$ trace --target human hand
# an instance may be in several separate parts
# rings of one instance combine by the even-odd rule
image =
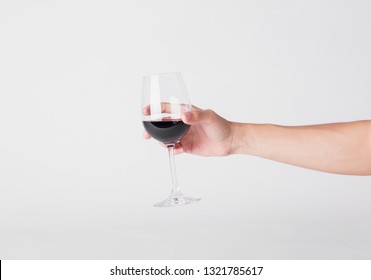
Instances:
[[[187,124],[192,125],[188,131],[175,146],[175,153],[179,154],[184,152],[196,155],[207,156],[223,156],[230,155],[232,151],[233,138],[232,129],[233,124],[220,116],[211,110],[203,110],[195,106],[192,106],[192,111],[188,112],[182,114],[182,121]],[[145,131],[143,136],[147,139],[152,137]]]

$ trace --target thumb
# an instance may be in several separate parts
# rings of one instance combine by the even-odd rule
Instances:
[[[213,111],[208,109],[209,110],[195,110],[188,112],[183,113],[182,118],[183,122],[187,124],[191,124],[204,123],[208,124],[212,122],[214,118],[215,114]]]

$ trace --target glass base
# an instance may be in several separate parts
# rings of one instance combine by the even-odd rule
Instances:
[[[197,198],[185,196],[181,194],[179,195],[175,195],[171,194],[170,197],[165,200],[158,203],[154,204],[155,207],[168,207],[184,205],[193,203],[198,201],[202,199],[201,198]]]

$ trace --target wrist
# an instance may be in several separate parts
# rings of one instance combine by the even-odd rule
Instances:
[[[250,154],[251,144],[251,136],[249,132],[251,129],[251,124],[231,122],[231,126],[232,136],[231,150],[230,154]]]

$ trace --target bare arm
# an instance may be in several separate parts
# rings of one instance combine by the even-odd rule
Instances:
[[[231,153],[239,153],[257,156],[293,165],[316,170],[333,173],[356,175],[371,175],[371,145],[370,141],[371,127],[371,121],[357,121],[355,122],[326,124],[307,126],[289,127],[265,124],[264,125],[254,124],[244,124],[232,123],[234,137],[233,146]]]
[[[233,154],[247,154],[306,168],[333,173],[353,175],[371,175],[371,120],[342,123],[338,123],[304,126],[281,126],[269,124],[259,124],[237,123],[226,120],[211,110],[203,110],[194,106],[192,111],[184,114],[181,119],[192,126],[187,133],[175,147],[177,153],[189,153],[204,156],[225,156]],[[150,138],[149,134],[145,132],[145,137]]]

